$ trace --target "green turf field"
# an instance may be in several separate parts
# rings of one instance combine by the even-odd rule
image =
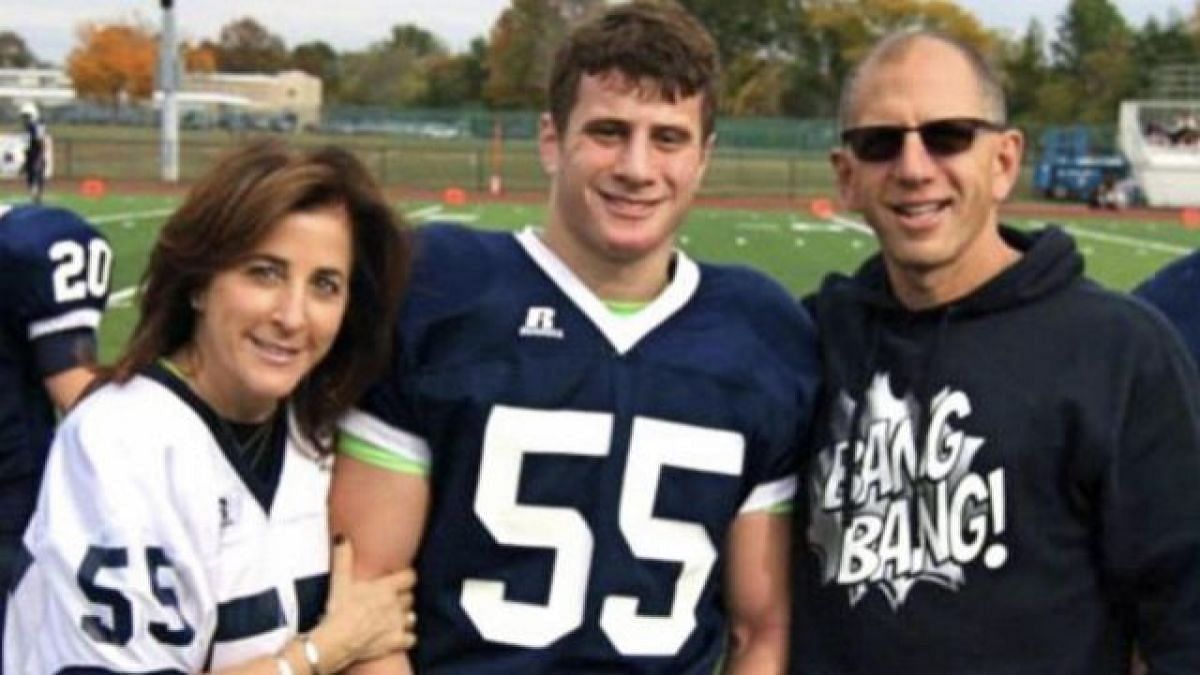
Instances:
[[[691,215],[682,233],[681,244],[693,257],[710,261],[740,263],[757,267],[772,275],[798,295],[813,289],[825,273],[832,270],[850,271],[874,249],[873,238],[852,223],[830,223],[803,212],[697,209]],[[54,194],[49,201],[72,208],[87,216],[106,233],[115,251],[110,308],[102,329],[102,360],[112,359],[133,325],[136,313],[132,301],[133,291],[156,233],[177,199],[172,197],[111,195],[98,200]],[[1077,237],[1092,276],[1114,288],[1126,290],[1163,265],[1200,244],[1200,235],[1174,224],[1115,219],[1109,220],[1092,219],[1063,225]],[[511,229],[540,224],[543,209],[540,205],[482,204],[448,207],[430,203],[407,203],[398,205],[414,224],[434,219],[458,220],[480,228]],[[0,193],[0,201],[20,201],[19,195]],[[1020,222],[1025,227],[1039,227],[1039,222]]]

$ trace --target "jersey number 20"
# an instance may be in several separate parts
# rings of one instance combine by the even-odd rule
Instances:
[[[49,248],[49,257],[55,266],[53,274],[54,300],[59,303],[82,300],[88,297],[103,297],[107,292],[113,257],[108,245],[102,238],[89,240],[86,248],[79,242],[68,239],[57,241]]]
[[[609,453],[614,416],[605,412],[553,411],[497,406],[488,418],[474,508],[482,523],[500,544],[554,550],[555,561],[546,605],[506,600],[504,581],[471,578],[464,581],[460,603],[483,636],[490,641],[534,648],[547,646],[582,625],[595,537],[582,515],[574,508],[522,504],[517,501],[523,458],[526,453],[603,457]],[[652,512],[663,467],[735,476],[742,473],[744,444],[741,434],[643,417],[634,419],[619,508],[620,529],[635,555],[643,559],[681,563],[683,569],[676,580],[671,611],[665,616],[638,614],[638,597],[614,594],[604,598],[600,619],[601,629],[621,654],[632,656],[675,655],[696,627],[695,609],[717,558],[717,550],[701,524],[656,517]]]

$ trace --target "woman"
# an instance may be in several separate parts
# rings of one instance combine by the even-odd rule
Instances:
[[[408,259],[408,244],[380,191],[361,164],[347,152],[332,148],[300,153],[268,140],[229,154],[199,181],[160,234],[143,279],[141,318],[122,357],[65,421],[55,438],[37,510],[23,542],[32,557],[13,594],[5,640],[5,673],[188,673],[210,671],[233,674],[301,675],[329,673],[411,645],[411,571],[372,583],[352,581],[349,545],[335,543],[331,568],[326,506],[332,426],[387,361],[392,312],[398,305]]]

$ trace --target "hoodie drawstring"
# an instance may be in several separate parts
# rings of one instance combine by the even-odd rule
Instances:
[[[932,416],[932,408],[934,393],[931,384],[937,382],[938,357],[942,353],[947,337],[955,306],[951,305],[941,312],[930,349],[926,354],[920,369],[912,375],[912,389],[917,405],[916,414],[913,424],[914,439],[918,463],[929,461],[926,454]],[[923,490],[925,486],[921,479],[914,477],[913,488],[913,508],[909,509],[910,532],[919,537],[920,533],[919,505],[926,497]]]
[[[853,410],[851,414],[847,445],[843,451],[846,455],[841,463],[844,468],[841,490],[841,523],[844,528],[848,527],[851,521],[853,492],[852,487],[859,463],[856,447],[862,438],[860,430],[867,405],[866,395],[874,372],[881,339],[882,327],[874,314],[869,314],[869,339],[866,357],[866,368],[861,371],[863,374],[859,386],[851,390],[858,392],[854,399]]]

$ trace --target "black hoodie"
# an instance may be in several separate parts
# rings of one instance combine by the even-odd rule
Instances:
[[[826,381],[798,497],[793,672],[809,675],[900,674],[1104,675],[1128,672],[1130,646],[1135,639],[1156,674],[1200,674],[1200,379],[1180,344],[1157,313],[1084,279],[1082,259],[1069,236],[1053,228],[1029,235],[1002,227],[1004,239],[1024,254],[1017,262],[964,298],[933,309],[909,312],[892,295],[881,259],[876,255],[853,277],[829,276],[814,300]]]

